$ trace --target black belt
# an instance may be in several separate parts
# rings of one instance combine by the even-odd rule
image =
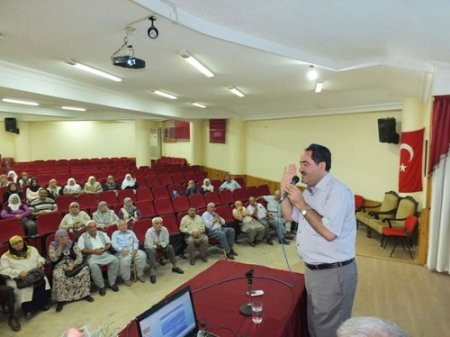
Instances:
[[[348,260],[340,262],[328,263],[320,264],[316,265],[305,263],[305,265],[308,269],[315,270],[321,270],[335,268],[341,267],[352,263],[353,261],[354,263],[354,258]]]

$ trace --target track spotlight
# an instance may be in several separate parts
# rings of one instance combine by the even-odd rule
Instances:
[[[156,39],[158,37],[159,33],[158,29],[154,27],[154,21],[157,19],[153,16],[152,16],[148,18],[151,22],[151,26],[148,29],[147,33],[149,38],[154,39]]]

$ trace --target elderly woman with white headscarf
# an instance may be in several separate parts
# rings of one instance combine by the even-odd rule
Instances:
[[[7,205],[6,203],[1,213],[1,218],[5,219],[16,218],[20,220],[27,236],[36,235],[36,223],[31,219],[32,211],[26,204],[22,203],[18,194],[11,194],[8,198]]]
[[[121,185],[121,189],[123,190],[128,189],[136,189],[138,188],[138,184],[135,178],[132,177],[131,174],[126,174],[124,179]]]
[[[102,187],[100,183],[95,180],[97,179],[93,176],[89,176],[88,180],[87,181],[84,186],[84,192],[87,193],[99,193],[103,191]]]
[[[139,211],[135,205],[134,205],[133,201],[130,197],[126,197],[123,202],[124,202],[123,206],[120,210],[119,217],[124,220],[128,223],[133,223],[137,221],[139,217],[140,216]]]
[[[117,225],[117,224],[119,220],[118,216],[114,213],[114,211],[108,208],[108,206],[107,202],[103,201],[102,201],[98,204],[98,208],[97,211],[93,213],[93,220],[97,225],[97,227],[104,228],[105,228],[111,225]]]
[[[63,194],[73,195],[76,196],[82,193],[83,191],[80,185],[76,183],[76,182],[74,178],[69,178],[67,181],[67,185],[65,186],[63,190]]]
[[[17,183],[18,179],[18,175],[17,174],[14,170],[10,170],[7,174],[8,177],[12,182]]]
[[[85,227],[87,222],[91,220],[90,216],[84,211],[80,211],[79,205],[76,201],[69,204],[69,213],[65,215],[60,224],[59,227],[60,228],[68,230],[68,231],[76,233],[77,232]]]
[[[210,180],[209,178],[205,178],[203,181],[203,185],[202,183],[201,188],[204,193],[209,192],[213,192],[214,190],[214,185],[212,185]]]

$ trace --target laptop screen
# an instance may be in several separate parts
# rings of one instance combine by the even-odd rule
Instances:
[[[136,319],[138,327],[139,337],[189,337],[196,336],[198,331],[196,315],[194,309],[190,287],[185,287],[167,298],[156,304],[151,308],[138,316]]]

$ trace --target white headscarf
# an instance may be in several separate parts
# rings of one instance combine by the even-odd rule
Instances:
[[[211,184],[210,179],[206,178],[203,181],[203,185],[201,186],[204,191],[208,191],[210,192],[214,191],[214,186]],[[206,182],[210,183],[208,184],[210,185],[206,185]]]
[[[121,189],[123,190],[128,187],[134,187],[136,180],[130,175],[132,174],[126,174],[124,179],[121,185]],[[129,180],[127,179],[128,177],[130,178]]]
[[[67,181],[67,185],[64,187],[65,191],[66,191],[70,193],[79,192],[81,189],[80,185],[77,184],[74,178],[70,178]],[[70,185],[71,180],[72,181],[74,182],[74,185]]]
[[[8,206],[12,211],[16,211],[20,209],[21,203],[19,195],[14,193],[15,194],[11,194],[8,199]],[[20,200],[19,201],[17,204],[13,204],[12,201],[12,200],[15,196],[16,197]]]
[[[18,177],[17,173],[15,171],[11,170],[10,170],[7,175],[8,177],[12,179],[13,182],[17,183]]]

